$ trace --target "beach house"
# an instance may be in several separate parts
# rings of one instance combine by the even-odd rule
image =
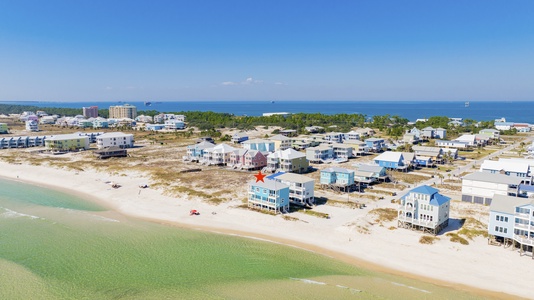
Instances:
[[[321,170],[320,177],[320,183],[323,188],[331,188],[337,191],[350,191],[350,188],[354,186],[354,171],[348,169],[335,167],[331,167],[323,170]]]
[[[184,129],[185,127],[185,123],[182,121],[181,121],[174,119],[168,119],[170,120],[166,120],[164,124],[165,125],[165,129],[170,130],[177,130]]]
[[[242,143],[244,149],[252,150],[256,150],[264,152],[274,152],[275,150],[275,145],[274,141],[272,141],[264,139],[254,139],[250,140],[247,140],[243,142]]]
[[[316,147],[307,148],[306,151],[306,157],[310,162],[319,163],[333,160],[334,158],[334,152],[332,147],[323,144]]]
[[[398,152],[387,151],[377,156],[374,160],[375,163],[380,166],[389,169],[393,169],[406,171],[408,169],[409,165],[410,164],[406,163],[402,153]]]
[[[101,118],[100,117],[93,120],[93,128],[97,129],[100,128],[107,128],[109,127],[109,123],[107,119]]]
[[[303,175],[291,173],[280,172],[269,176],[266,178],[272,179],[285,184],[289,186],[289,196],[290,204],[294,204],[302,206],[314,205],[314,180],[311,178]]]
[[[429,127],[426,127],[421,130],[421,134],[420,138],[424,140],[427,140],[435,138],[435,130],[433,127],[427,126]]]
[[[384,139],[380,138],[369,138],[364,141],[369,150],[373,152],[379,152],[384,151],[382,150],[386,148],[385,146],[385,142]]]
[[[186,157],[184,157],[186,160],[197,161],[201,160],[203,158],[204,152],[207,148],[208,149],[215,147],[215,144],[205,141],[192,145],[187,146],[187,153]]]
[[[216,146],[212,148],[208,148],[204,149],[203,157],[200,162],[204,164],[211,165],[225,165],[229,163],[231,155],[236,149],[224,143]]]
[[[269,140],[273,142],[274,142],[274,149],[275,151],[280,150],[284,150],[288,149],[292,147],[293,140],[290,138],[279,134],[269,138],[267,139]]]
[[[344,160],[348,160],[348,159],[353,157],[354,156],[353,151],[354,151],[354,147],[349,144],[345,144],[335,143],[331,145],[333,150],[334,156],[334,158],[340,161]]]
[[[521,179],[521,183],[531,185],[533,180],[532,179],[532,175],[530,169],[530,164],[526,162],[509,160],[501,160],[497,161],[489,160],[485,160],[481,165],[480,170],[481,172],[498,173],[503,174],[508,176],[517,177]]]
[[[351,131],[344,134],[344,141],[347,142],[356,141],[360,141],[360,137],[361,137],[360,133],[355,131]]]
[[[425,156],[430,157],[433,161],[440,162],[442,157],[443,151],[442,149],[438,147],[418,146],[413,146],[412,149],[416,155],[417,156]]]
[[[476,172],[462,177],[462,201],[488,205],[490,204],[494,196],[495,195],[519,196],[519,186],[521,183],[522,179],[518,177],[513,177],[498,173],[482,172]]]
[[[494,123],[494,126],[497,130],[504,131],[510,130],[514,125],[514,123],[513,122],[499,121],[496,120]]]
[[[246,149],[235,149],[230,155],[230,159],[228,164],[227,165],[232,168],[235,169],[241,169],[244,163],[244,155],[250,150]]]
[[[267,165],[266,170],[273,172],[278,170],[279,171],[299,173],[307,172],[309,167],[309,162],[306,158],[306,154],[297,151],[291,148],[284,150],[279,150],[269,154],[267,157]]]
[[[405,133],[403,136],[403,142],[407,144],[415,144],[419,142],[419,138],[413,133]]]
[[[519,248],[521,256],[527,251],[532,253],[534,244],[534,199],[530,198],[524,198],[501,195],[495,195],[490,206],[490,210],[488,226],[488,232],[490,240],[515,248]]]
[[[289,185],[270,179],[265,179],[264,182],[260,181],[257,182],[251,181],[248,186],[248,206],[249,208],[273,211],[276,213],[284,213],[289,211]]]
[[[326,142],[333,143],[342,143],[343,141],[344,134],[339,132],[330,132],[325,134],[324,139]]]
[[[369,184],[382,181],[384,182],[388,180],[388,176],[386,172],[386,168],[377,165],[361,164],[354,164],[353,166],[356,168],[354,172],[354,181],[362,183]]]
[[[442,148],[451,148],[462,149],[466,149],[469,147],[467,142],[459,141],[455,140],[451,141],[445,140],[436,140],[435,143],[436,146]]]
[[[488,136],[493,139],[499,139],[500,137],[500,131],[495,129],[483,129],[479,131],[479,135],[480,134]]]
[[[247,133],[245,132],[237,132],[232,135],[231,141],[236,144],[241,143],[248,140],[249,138]]]
[[[246,152],[243,156],[243,160],[242,167],[240,168],[247,170],[253,170],[260,169],[266,166],[267,164],[267,158],[265,154],[260,151],[256,150],[246,150]]]
[[[35,120],[29,120],[25,122],[25,127],[26,131],[36,132],[40,130],[39,129],[38,122]]]
[[[45,141],[45,147],[50,150],[57,151],[70,151],[85,150],[89,149],[90,140],[88,136],[82,135],[78,133],[68,134],[56,135],[48,137]]]
[[[106,148],[114,146],[121,148],[132,148],[134,145],[134,138],[133,134],[127,134],[120,132],[110,132],[98,136],[96,139],[97,148],[100,149]]]
[[[7,123],[0,123],[0,134],[5,134],[9,132],[9,129]]]
[[[427,185],[423,185],[409,191],[405,196],[401,197],[398,215],[398,227],[421,230],[435,235],[448,226],[450,203],[450,198],[439,194],[438,190]]]

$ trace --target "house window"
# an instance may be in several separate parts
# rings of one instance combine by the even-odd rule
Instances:
[[[500,216],[496,215],[496,221],[499,221],[499,217]]]
[[[504,228],[504,233],[507,233],[507,228]]]
[[[508,222],[508,217],[505,217],[504,220],[506,222]]]
[[[259,192],[259,188],[257,186],[256,191],[257,192]]]

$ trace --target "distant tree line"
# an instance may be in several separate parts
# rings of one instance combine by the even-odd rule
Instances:
[[[35,113],[37,111],[45,111],[48,115],[71,116],[80,115],[84,112],[82,108],[71,108],[49,107],[43,107],[27,105],[0,104],[0,114],[20,114],[25,111],[31,111]],[[108,109],[99,109],[98,112],[99,116],[106,118],[110,115]]]
[[[493,121],[484,121],[480,122],[470,119],[463,120],[465,126],[449,126],[450,119],[445,116],[432,116],[425,122],[418,122],[413,125],[408,125],[408,119],[395,115],[388,115],[374,116],[370,118],[363,114],[339,114],[329,115],[318,113],[297,113],[286,116],[282,115],[260,116],[237,116],[230,113],[191,111],[171,112],[172,113],[184,115],[189,126],[196,127],[205,132],[213,132],[225,128],[236,128],[242,130],[250,130],[258,126],[279,126],[285,129],[294,129],[300,134],[306,133],[305,127],[314,126],[323,126],[325,133],[334,131],[347,132],[356,127],[369,127],[380,130],[391,137],[400,138],[406,131],[414,126],[420,129],[428,126],[447,129],[449,135],[458,135],[464,132],[478,133],[483,128],[493,128]],[[82,109],[47,107],[24,105],[0,104],[0,114],[19,114],[26,110],[35,112],[41,110],[50,115],[55,114],[62,116],[73,116],[82,114]],[[161,113],[155,110],[138,111],[138,115],[147,115],[152,117]],[[106,118],[110,115],[108,109],[99,109],[99,116]]]

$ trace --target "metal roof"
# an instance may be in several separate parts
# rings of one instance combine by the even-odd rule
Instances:
[[[482,172],[477,172],[463,176],[464,181],[465,180],[469,180],[487,182],[494,183],[511,184],[515,184],[517,185],[521,183],[522,179],[522,178],[514,176],[509,176],[502,174],[498,173]]]
[[[276,190],[288,189],[289,187],[288,185],[271,179],[268,179],[263,182],[261,181],[256,182],[254,181],[250,181],[250,185],[254,187],[258,187],[265,188],[271,190],[278,191]]]
[[[495,194],[490,205],[490,211],[499,212],[510,214],[515,214],[515,207],[530,204],[534,205],[534,199],[509,196],[497,194]]]

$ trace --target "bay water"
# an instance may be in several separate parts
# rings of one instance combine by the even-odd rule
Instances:
[[[309,251],[264,241],[188,229],[130,218],[73,195],[14,181],[0,179],[0,299],[477,299],[481,297],[459,290],[399,276],[367,270]]]
[[[329,115],[342,113],[351,114],[361,114],[371,117],[377,115],[397,115],[412,121],[433,116],[445,116],[453,118],[466,118],[481,121],[489,121],[504,117],[508,121],[515,122],[534,123],[534,101],[470,101],[469,105],[462,101],[173,101],[153,102],[148,106],[143,101],[105,102],[51,102],[29,101],[16,102],[2,101],[0,103],[9,104],[29,105],[43,107],[79,108],[96,105],[100,108],[108,108],[112,105],[120,105],[126,103],[136,106],[138,111],[149,110],[155,110],[161,112],[199,111],[209,111],[233,114],[239,116],[260,116],[264,113],[271,112],[310,113],[320,113]]]

